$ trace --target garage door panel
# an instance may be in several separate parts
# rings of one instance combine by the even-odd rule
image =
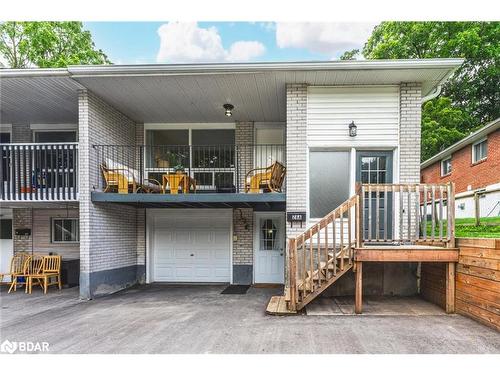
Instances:
[[[153,276],[154,281],[191,282],[230,282],[230,277],[231,211],[225,210],[199,210],[188,213],[187,210],[163,210],[157,212],[153,221],[154,225],[153,246],[154,255]]]

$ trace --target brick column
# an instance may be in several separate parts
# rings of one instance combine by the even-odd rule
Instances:
[[[400,87],[400,114],[399,151],[399,179],[400,183],[418,183],[420,180],[420,164],[421,142],[421,83],[402,83]],[[405,214],[402,229],[404,238],[408,237],[408,225]],[[403,198],[403,206],[406,211],[408,201],[406,195]],[[411,211],[411,217],[415,217],[415,208],[412,204]],[[414,234],[415,228],[412,228],[412,237]],[[396,217],[397,221],[400,218]]]
[[[287,112],[286,127],[286,165],[287,169],[286,186],[287,199],[286,200],[286,211],[306,211],[307,207],[307,180],[308,176],[307,155],[307,85],[303,84],[293,84],[287,85],[286,92],[286,108]],[[297,223],[292,227],[287,221],[286,226],[286,240],[291,237],[295,236],[303,231],[308,224],[304,223],[302,228]],[[288,259],[289,257],[288,240],[285,248],[287,249],[285,263],[285,285],[288,285]]]
[[[98,295],[111,293],[136,283],[139,275],[143,275],[144,265],[139,272],[138,259],[138,233],[143,232],[138,224],[141,219],[135,207],[118,204],[106,204],[92,203],[91,194],[95,187],[99,186],[100,175],[96,151],[91,147],[96,144],[121,145],[136,145],[136,123],[94,94],[86,90],[80,90],[79,95],[79,158],[80,236],[80,297],[88,299]]]
[[[236,157],[238,172],[238,181],[237,181],[239,192],[244,192],[245,182],[245,174],[254,167],[253,158],[254,130],[254,122],[236,122],[235,127],[235,142],[237,149],[237,153]]]
[[[32,208],[12,208],[13,220],[13,227],[14,231],[13,236],[13,249],[14,253],[21,252],[26,252],[31,253],[33,243]],[[31,229],[32,231],[31,236],[15,236],[15,229]]]
[[[306,111],[307,99],[307,86],[304,84],[294,84],[292,85],[287,85],[286,93],[287,105],[286,140],[286,164],[287,168],[286,187],[287,196],[286,211],[306,211],[307,207],[307,180],[308,176],[307,157],[307,115]],[[305,228],[300,228],[300,225],[295,224],[293,228],[287,222],[286,232],[287,238],[299,234]]]
[[[253,283],[253,230],[254,226],[253,219],[253,209],[250,208],[233,209],[233,233],[235,240],[233,243],[233,283],[247,285]]]

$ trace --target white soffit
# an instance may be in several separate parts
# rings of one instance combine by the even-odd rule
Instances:
[[[77,90],[82,87],[76,82],[67,75],[44,76],[40,75],[30,76],[3,77],[0,70],[0,123],[78,123],[78,107]]]

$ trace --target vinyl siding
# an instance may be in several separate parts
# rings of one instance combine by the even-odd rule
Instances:
[[[33,209],[33,252],[41,254],[47,254],[51,252],[62,256],[63,260],[74,259],[79,259],[79,252],[80,248],[79,243],[51,243],[51,218],[79,218],[79,209],[45,209]]]
[[[369,87],[309,87],[307,101],[307,139],[309,147],[394,147],[398,146],[399,110],[399,86],[371,86]],[[353,120],[357,127],[357,137],[350,137],[348,126]]]

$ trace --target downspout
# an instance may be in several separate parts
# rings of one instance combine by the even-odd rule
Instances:
[[[440,83],[435,89],[433,92],[426,96],[421,99],[421,103],[423,104],[428,101],[433,99],[440,95],[440,94],[442,90],[442,86]]]

